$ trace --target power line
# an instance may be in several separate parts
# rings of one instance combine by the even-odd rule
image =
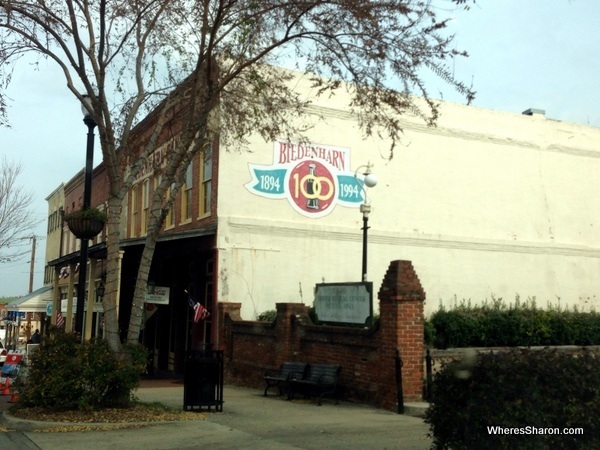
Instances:
[[[18,261],[7,263],[9,262],[1,262],[0,260],[0,267],[3,269],[7,267],[16,267],[21,265],[22,264],[28,264],[31,262],[29,261]]]
[[[3,271],[1,275],[0,273],[0,277],[1,279],[2,275],[9,275],[24,274],[28,274],[31,272],[27,270],[28,271],[23,271],[19,272],[15,271],[16,272],[8,271]],[[34,271],[35,274],[40,274],[44,273],[43,269],[42,271]]]

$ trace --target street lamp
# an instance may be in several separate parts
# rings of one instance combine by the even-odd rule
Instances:
[[[85,172],[82,209],[89,209],[91,201],[91,192],[94,145],[94,129],[97,125],[91,116],[91,112],[93,108],[89,95],[83,95],[84,101],[81,106],[84,117],[83,121],[88,128]],[[81,242],[79,271],[77,295],[76,313],[75,332],[83,334],[84,307],[86,287],[85,288],[86,278],[89,240],[82,237]]]
[[[371,204],[367,197],[367,189],[376,186],[378,180],[376,175],[370,172],[372,166],[369,162],[366,166],[364,165],[357,168],[354,175],[356,179],[363,191],[363,202],[360,206],[360,211],[363,215],[363,238],[362,261],[362,267],[361,278],[363,282],[367,282],[367,235],[369,214],[371,211]],[[358,173],[361,168],[366,168],[363,174],[364,178],[360,182]]]
[[[103,298],[105,293],[105,287],[103,281],[101,280],[97,288],[96,289],[96,295],[97,301],[102,301]]]

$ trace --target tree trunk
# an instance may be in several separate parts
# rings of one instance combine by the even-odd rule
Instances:
[[[149,217],[149,223],[148,230],[137,276],[128,331],[127,336],[127,344],[133,344],[138,343],[140,335],[144,311],[144,303],[148,282],[151,265],[156,246],[156,244],[164,218],[160,213],[160,207],[155,207]]]
[[[117,304],[118,285],[120,278],[119,268],[120,250],[120,235],[119,230],[121,221],[122,207],[122,202],[117,198],[112,196],[109,200],[107,228],[107,260],[106,287],[105,295],[103,299],[103,307],[105,316],[104,325],[105,338],[115,354],[121,353],[121,342],[119,334],[119,326]]]

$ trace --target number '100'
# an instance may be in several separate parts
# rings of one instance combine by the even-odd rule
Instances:
[[[320,177],[310,174],[306,175],[301,178],[298,173],[293,174],[294,184],[294,194],[295,198],[298,198],[300,193],[307,199],[312,199],[327,200],[333,196],[334,192],[334,187],[332,182],[326,177]],[[312,182],[312,192],[307,192],[306,186],[308,182]],[[322,194],[323,185],[327,185],[327,190],[325,194]]]

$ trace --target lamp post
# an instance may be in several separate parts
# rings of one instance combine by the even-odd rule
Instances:
[[[83,121],[88,128],[85,171],[82,209],[89,209],[91,201],[91,190],[93,163],[94,141],[94,129],[97,125],[89,113],[92,109],[91,100],[88,95],[84,95],[85,104],[82,104]],[[83,334],[84,306],[86,287],[85,288],[86,278],[89,240],[82,237],[81,244],[77,296],[76,313],[75,332]]]
[[[101,279],[100,283],[96,289],[96,297],[97,301],[102,301],[103,298],[105,293],[105,287],[103,282]]]
[[[363,232],[362,265],[361,280],[366,283],[367,279],[367,239],[368,221],[371,210],[371,204],[367,197],[367,189],[376,186],[378,180],[376,175],[370,172],[372,166],[369,162],[366,166],[364,165],[356,169],[354,177],[360,185],[363,191],[363,202],[360,206],[360,211],[363,215]],[[359,180],[358,171],[363,168],[366,168],[363,174],[364,177],[361,184]]]

